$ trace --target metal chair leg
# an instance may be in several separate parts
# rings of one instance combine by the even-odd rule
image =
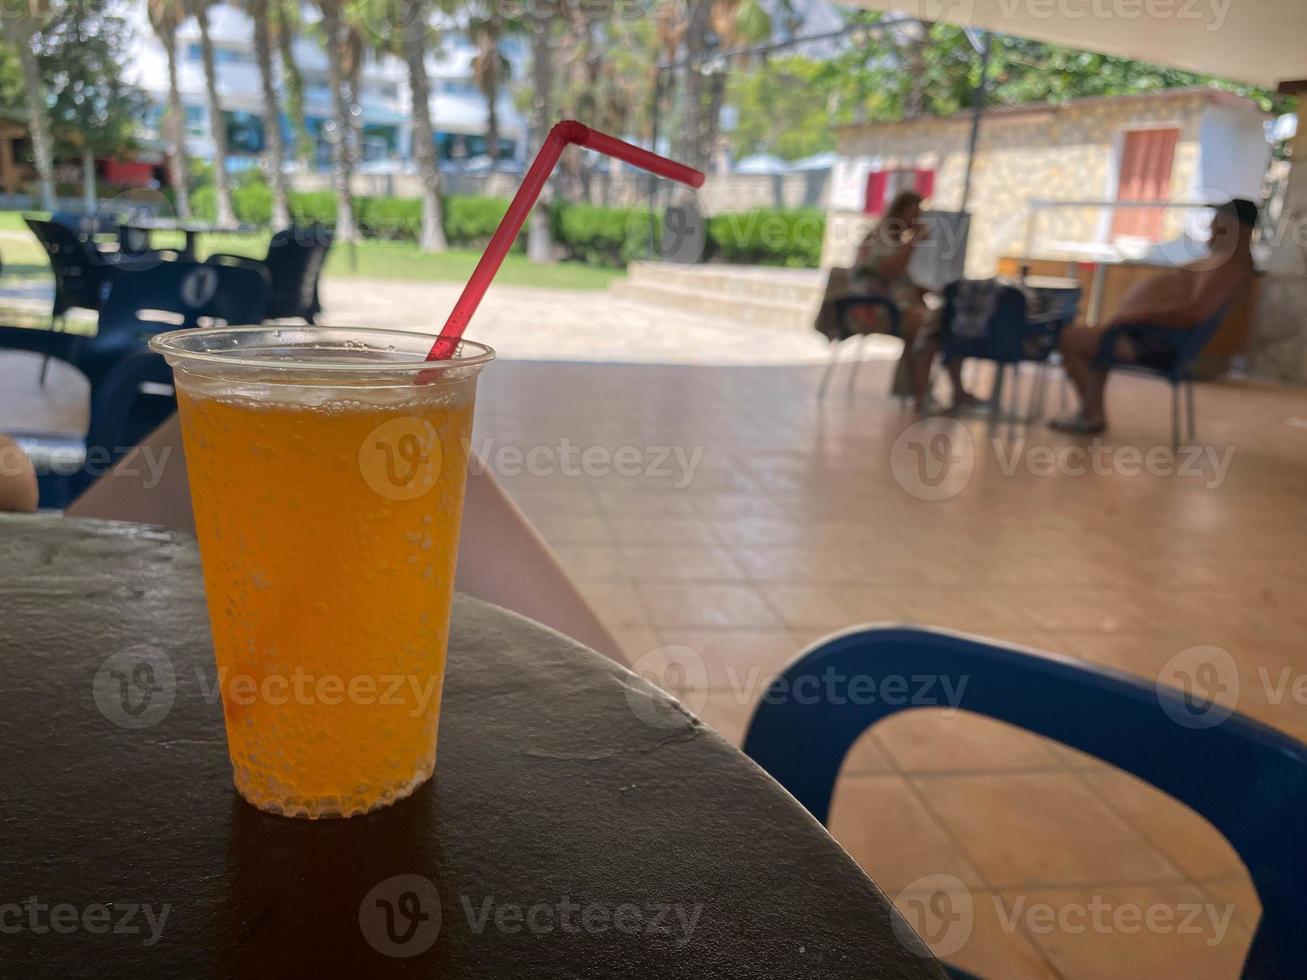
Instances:
[[[1180,452],[1180,382],[1171,383],[1171,452]]]
[[[1195,393],[1192,379],[1183,382],[1186,390],[1187,402],[1188,444],[1192,445],[1197,444],[1196,427]]]
[[[854,337],[854,360],[850,370],[848,382],[848,391],[851,397],[855,391],[857,373],[862,360],[861,354],[862,348],[866,338],[866,334],[860,333]]]
[[[991,433],[1000,421],[1003,411],[1003,400],[1006,365],[999,363],[995,363],[995,372],[994,385],[990,400],[989,427]]]
[[[840,341],[836,340],[832,340],[830,344],[831,357],[823,374],[817,393],[818,400],[824,399],[829,382],[838,361]]]

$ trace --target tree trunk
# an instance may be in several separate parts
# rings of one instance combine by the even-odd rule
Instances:
[[[295,32],[287,14],[289,0],[272,0],[277,19],[277,37],[282,73],[285,83],[285,102],[293,133],[293,156],[307,166],[310,162],[311,142],[307,129],[304,107],[304,88],[303,77],[294,58],[293,45]]]
[[[47,115],[46,91],[39,64],[33,49],[33,37],[36,32],[34,23],[21,15],[11,14],[3,18],[6,34],[18,51],[20,60],[28,112],[30,117],[29,128],[38,180],[38,197],[42,211],[53,212],[56,206],[51,140]]]
[[[290,223],[287,180],[284,170],[284,154],[281,125],[281,115],[276,90],[271,40],[268,19],[269,15],[268,0],[252,0],[248,8],[254,24],[254,48],[259,71],[264,109],[263,125],[265,146],[263,161],[266,176],[272,195],[272,210],[271,223],[273,232],[288,227]]]
[[[326,35],[326,50],[328,62],[328,84],[332,98],[334,128],[333,181],[337,202],[336,237],[343,241],[354,241],[355,231],[351,185],[353,165],[350,116],[341,56],[342,32],[340,0],[320,0],[323,28]]]
[[[534,91],[531,109],[530,127],[531,131],[530,152],[532,159],[538,151],[552,124],[553,53],[549,38],[550,10],[541,10],[533,14],[530,20],[533,81]],[[553,244],[551,238],[548,211],[548,202],[551,195],[550,184],[546,184],[546,191],[537,207],[533,209],[528,226],[527,250],[529,259],[536,263],[547,263],[553,260]]]
[[[712,0],[693,0],[688,16],[688,25],[685,33],[686,59],[684,82],[685,110],[683,146],[680,157],[689,165],[699,169],[706,169],[708,152],[706,145],[704,91],[705,76],[702,70],[702,60],[706,54]]]
[[[214,148],[214,180],[217,206],[216,223],[221,227],[235,226],[236,220],[232,200],[230,180],[225,168],[227,153],[225,119],[218,96],[214,50],[209,32],[206,1],[196,4],[195,12],[200,34],[201,50],[209,115],[210,133]]]
[[[440,176],[430,111],[430,89],[425,65],[426,39],[423,31],[414,28],[413,24],[425,19],[426,10],[415,0],[409,0],[411,16],[404,18],[404,22],[410,25],[404,38],[404,57],[407,65],[413,106],[412,126],[413,152],[422,181],[422,223],[419,240],[419,248],[425,252],[444,251],[447,247],[442,221],[440,193]]]
[[[176,31],[163,38],[168,64],[168,106],[164,122],[165,138],[170,148],[167,162],[170,182],[174,190],[175,210],[181,218],[191,218],[191,212],[188,187],[189,169],[185,140],[185,116],[179,88],[176,52]]]
[[[82,160],[83,192],[84,210],[89,215],[95,215],[98,211],[98,200],[95,169],[95,159],[93,150],[88,147],[84,147],[81,154]]]

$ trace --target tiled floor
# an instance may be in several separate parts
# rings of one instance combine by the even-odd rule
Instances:
[[[818,371],[809,367],[710,368],[503,362],[486,372],[478,410],[477,443],[647,677],[670,684],[708,722],[737,742],[766,680],[805,645],[833,630],[864,622],[894,620],[957,628],[1155,677],[1171,657],[1196,644],[1221,646],[1238,664],[1240,710],[1307,739],[1307,708],[1265,680],[1307,671],[1303,491],[1307,483],[1307,393],[1229,384],[1199,390],[1200,434],[1208,446],[1235,448],[1223,477],[1219,455],[1197,475],[1148,473],[1128,448],[1083,473],[1046,473],[1045,459],[1076,444],[1034,427],[996,446],[981,421],[950,431],[957,494],[938,501],[925,462],[894,446],[912,419],[885,397],[888,365],[868,365],[852,399],[839,384],[823,404],[813,398]],[[1197,815],[1131,778],[1054,744],[964,713],[924,710],[898,715],[865,734],[845,762],[830,829],[949,960],[993,978],[1235,977],[1259,913],[1254,892],[1233,850]],[[1169,398],[1163,385],[1124,378],[1110,392],[1117,424],[1106,447],[1168,447]],[[933,904],[954,888],[948,910],[966,912],[965,936]],[[538,452],[530,472],[517,472],[505,447]]]

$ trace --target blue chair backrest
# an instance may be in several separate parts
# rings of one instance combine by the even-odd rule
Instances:
[[[191,262],[162,262],[142,271],[125,274],[113,285],[101,311],[97,333],[85,344],[78,365],[94,381],[98,374],[126,354],[143,348],[150,337],[163,330],[187,328],[210,324],[244,325],[261,323],[270,292],[266,270]]]
[[[1010,363],[1020,360],[1026,328],[1026,297],[1019,288],[972,280],[959,280],[945,287],[941,322],[945,329],[945,353],[952,356],[972,357]],[[964,314],[960,300],[965,289],[993,288],[992,311],[983,325],[983,331],[975,336],[964,335],[952,329],[961,323]]]
[[[823,823],[827,822],[831,797],[845,754],[864,730],[889,714],[922,706],[920,698],[854,698],[848,679],[905,679],[911,693],[914,678],[929,678],[940,706],[951,706],[1006,722],[1097,757],[1153,785],[1190,806],[1226,837],[1248,867],[1264,911],[1243,971],[1246,978],[1301,977],[1302,944],[1307,937],[1307,838],[1303,827],[1307,806],[1307,746],[1236,713],[1212,725],[1211,703],[1184,692],[1067,658],[1029,653],[1011,646],[945,632],[915,628],[880,627],[859,629],[824,641],[802,655],[782,673],[754,712],[743,749]],[[849,696],[838,698],[798,697],[800,690],[823,690],[824,677],[845,677]],[[945,690],[958,696],[946,701]]]
[[[1182,342],[1178,345],[1176,356],[1170,373],[1177,378],[1187,377],[1189,371],[1201,353],[1219,329],[1230,308],[1228,303],[1191,330],[1184,332]]]

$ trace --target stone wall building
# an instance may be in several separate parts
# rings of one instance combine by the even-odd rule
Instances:
[[[966,267],[970,276],[992,275],[1002,255],[1108,261],[1157,256],[1157,244],[1185,235],[1201,240],[1207,220],[1207,209],[1110,206],[1111,202],[1126,201],[1180,204],[1223,200],[1236,195],[1259,201],[1270,152],[1263,125],[1268,117],[1251,100],[1211,89],[1177,89],[1154,93],[987,110],[982,117],[967,209],[972,215]],[[824,264],[847,265],[864,233],[898,190],[913,187],[927,194],[929,207],[952,211],[961,207],[972,118],[969,111],[952,116],[850,126],[840,131],[840,159],[831,178]]]

